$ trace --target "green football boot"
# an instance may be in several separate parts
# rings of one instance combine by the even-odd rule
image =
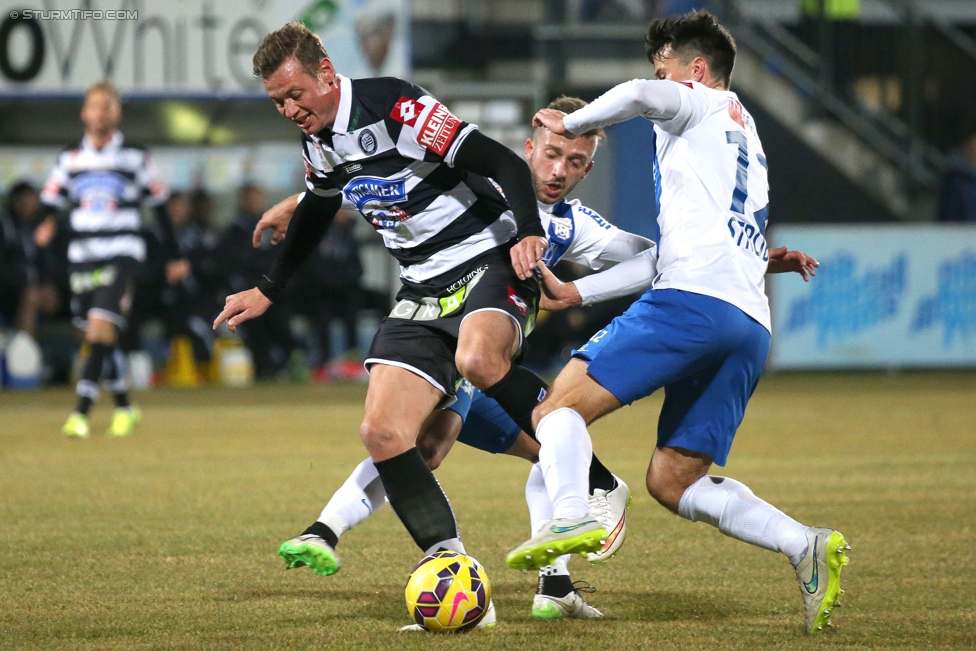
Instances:
[[[314,572],[322,576],[331,576],[340,570],[340,561],[331,545],[319,536],[312,534],[305,534],[286,541],[279,547],[277,554],[286,562],[287,570],[307,566]]]
[[[510,568],[524,570],[538,569],[551,564],[557,558],[565,554],[576,553],[584,555],[600,550],[606,542],[608,535],[603,525],[595,517],[588,516],[578,519],[553,519],[546,523],[535,536],[528,540],[508,554],[506,562]]]
[[[89,421],[86,415],[74,411],[68,418],[62,428],[61,433],[66,436],[74,438],[79,438],[83,439],[89,437],[91,432]]]
[[[141,420],[141,411],[135,404],[128,407],[119,407],[114,410],[112,420],[110,426],[106,431],[106,436],[117,437],[122,437],[130,435],[134,431],[135,427]]]

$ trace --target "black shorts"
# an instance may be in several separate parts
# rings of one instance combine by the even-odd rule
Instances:
[[[454,397],[456,385],[461,380],[454,361],[461,321],[468,315],[483,310],[494,310],[506,313],[517,323],[522,342],[534,323],[538,305],[539,288],[537,279],[520,280],[512,267],[507,247],[488,252],[423,286],[406,283],[397,295],[397,302],[390,314],[382,320],[369,350],[365,364],[368,370],[373,364],[380,363],[402,367],[422,377],[450,397]]]
[[[118,258],[108,261],[72,265],[69,271],[69,280],[71,291],[71,306],[75,325],[82,328],[86,327],[89,316],[112,322],[119,328],[124,328],[129,311],[131,307],[135,274],[139,263],[131,258]]]

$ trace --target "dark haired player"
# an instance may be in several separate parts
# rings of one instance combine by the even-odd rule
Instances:
[[[636,80],[618,85],[586,107],[569,115],[544,108],[533,121],[565,136],[641,116],[654,122],[655,146],[649,168],[656,181],[659,203],[657,277],[643,297],[581,348],[554,382],[548,397],[535,411],[540,460],[555,515],[542,531],[508,554],[508,565],[520,570],[546,565],[554,555],[593,549],[606,534],[598,520],[590,514],[586,497],[587,463],[592,447],[587,424],[664,386],[666,393],[646,482],[650,494],[666,508],[689,520],[707,522],[733,538],[784,554],[794,567],[804,601],[806,630],[814,634],[828,625],[840,593],[840,571],[847,561],[845,536],[831,529],[806,527],[754,495],[749,488],[734,479],[707,474],[713,463],[723,465],[765,362],[770,341],[770,317],[763,283],[769,257],[764,236],[768,216],[766,161],[752,118],[728,87],[736,49],[730,34],[708,12],[693,12],[679,18],[654,20],[647,31],[646,46],[658,80]]]

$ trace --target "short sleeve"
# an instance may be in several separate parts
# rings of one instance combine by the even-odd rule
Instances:
[[[165,203],[169,196],[169,191],[167,185],[163,180],[154,162],[150,156],[146,153],[137,173],[137,181],[140,185],[142,196],[147,199],[151,205],[156,206]]]
[[[40,197],[44,204],[59,210],[66,210],[69,206],[69,194],[68,189],[69,175],[65,163],[65,157],[70,155],[66,152],[59,155],[58,159],[42,190]]]
[[[572,206],[572,215],[574,223],[574,237],[571,245],[564,255],[562,259],[567,261],[574,262],[595,270],[601,269],[604,265],[600,260],[602,253],[620,230],[605,220],[597,213],[584,206],[576,204]]]

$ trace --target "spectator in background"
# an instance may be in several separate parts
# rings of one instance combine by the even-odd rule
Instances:
[[[252,247],[252,234],[266,207],[264,191],[260,186],[249,183],[240,188],[237,216],[221,236],[217,248],[217,259],[225,272],[225,286],[227,291],[221,293],[230,295],[255,287],[277,257],[271,242],[271,231],[266,232],[258,247]],[[241,329],[245,343],[253,355],[256,375],[260,378],[274,377],[284,371],[295,348],[295,344],[289,325],[293,302],[287,295],[275,302],[261,319],[250,321]]]
[[[944,222],[976,222],[976,133],[966,138],[950,159],[950,165],[940,183],[937,220]]]
[[[333,350],[331,344],[330,327],[333,320],[339,320],[343,327],[347,350],[357,348],[357,318],[363,303],[361,283],[363,268],[359,253],[359,244],[355,236],[355,228],[358,217],[357,213],[340,209],[321,243],[306,263],[296,293],[302,295],[314,296],[315,300],[301,302],[302,308],[312,321],[319,349],[309,356],[309,364],[316,367],[316,377],[323,379],[328,375],[327,365],[346,351]],[[361,363],[353,363],[356,374],[363,369]],[[343,376],[348,375],[348,369],[339,374]]]
[[[21,182],[14,185],[9,192],[6,208],[0,215],[0,237],[2,249],[0,253],[0,322],[35,336],[39,316],[54,316],[65,306],[66,269],[61,265],[63,281],[58,283],[58,267],[49,256],[47,247],[39,247],[35,241],[35,232],[43,222],[45,212],[37,189],[27,182]],[[46,244],[50,237],[42,235]]]
[[[174,193],[169,198],[167,206],[180,256],[190,262],[191,272],[180,283],[166,287],[161,295],[162,313],[168,339],[178,336],[187,336],[193,347],[194,359],[199,365],[209,362],[213,353],[214,334],[210,324],[214,314],[219,311],[218,293],[220,288],[216,283],[218,260],[215,254],[217,246],[217,237],[209,228],[209,211],[200,211],[193,215],[191,200],[185,193]],[[193,194],[199,206],[201,196],[198,191]],[[202,197],[210,198],[203,192]]]

